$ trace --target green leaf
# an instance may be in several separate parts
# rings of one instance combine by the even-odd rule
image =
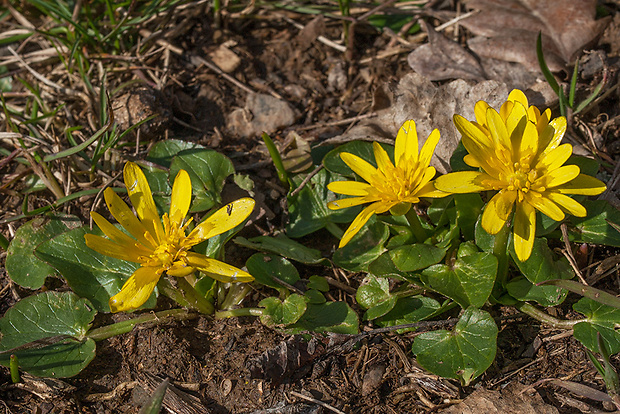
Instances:
[[[81,225],[80,219],[75,216],[60,214],[52,214],[47,216],[35,218],[21,226],[16,232],[8,248],[5,266],[7,272],[13,281],[23,287],[31,289],[39,289],[44,283],[46,278],[55,274],[55,269],[35,256],[34,251],[38,245],[61,233]]]
[[[280,234],[275,237],[261,236],[250,239],[249,240],[242,237],[238,237],[234,239],[234,243],[244,247],[269,253],[274,253],[299,262],[306,264],[329,264],[328,260],[321,257],[321,251],[309,248],[293,240],[282,234]]]
[[[372,275],[368,275],[364,280],[362,285],[358,289],[356,293],[356,300],[361,307],[367,309],[367,311],[364,316],[364,320],[372,320],[384,315],[390,311],[396,305],[397,297],[390,293],[389,280],[382,278],[378,278]]]
[[[301,333],[305,331],[324,332],[331,332],[345,334],[357,334],[359,330],[359,325],[356,313],[344,302],[329,302],[322,304],[308,304],[306,311],[300,319],[293,325],[287,327],[287,331],[292,334]]]
[[[469,154],[469,153],[462,143],[462,140],[459,140],[458,146],[454,151],[450,159],[450,164],[452,171],[469,171],[478,170],[475,168],[470,166],[464,162],[464,157]]]
[[[571,232],[574,237],[573,241],[613,246],[620,247],[620,232],[607,222],[608,221],[620,227],[620,211],[604,200],[587,201],[587,200],[582,203],[587,210],[587,216],[583,218],[570,216],[570,221],[576,227],[576,231]]]
[[[570,279],[574,277],[574,273],[568,261],[565,257],[561,257],[557,260],[554,260],[554,253],[549,249],[546,238],[535,238],[534,244],[531,255],[526,261],[522,262],[518,259],[511,242],[510,253],[514,261],[521,272],[528,280],[534,284],[538,284],[547,280],[556,279]]]
[[[126,280],[138,268],[137,264],[102,255],[87,247],[84,240],[84,234],[90,233],[103,235],[98,229],[91,231],[86,227],[82,227],[71,230],[52,239],[40,245],[35,252],[36,256],[55,268],[65,279],[74,292],[80,296],[89,299],[96,309],[101,312],[110,312],[108,301],[110,297],[118,293]],[[153,294],[150,299],[143,307],[153,307],[156,301]]]
[[[495,256],[489,253],[476,253],[456,259],[453,266],[440,264],[429,267],[421,273],[421,279],[426,286],[452,299],[464,308],[473,307],[479,308],[483,306],[491,293],[495,280],[497,269],[497,260]]]
[[[529,280],[524,277],[519,277],[512,279],[506,284],[506,288],[510,296],[521,301],[534,301],[545,307],[556,306],[562,303],[565,299],[567,295],[567,290],[554,286],[539,286],[532,284]]]
[[[546,281],[545,284],[554,285],[554,286],[563,288],[608,306],[620,308],[620,298],[604,291],[597,289],[591,286],[585,285],[575,280],[564,280],[557,279]]]
[[[315,289],[321,292],[328,292],[330,289],[329,285],[325,277],[314,275],[309,277],[307,287],[309,289]]]
[[[299,274],[295,266],[286,259],[280,256],[256,253],[246,261],[246,266],[250,274],[254,277],[256,282],[260,283],[278,290],[285,288],[282,284],[278,283],[274,278],[275,277],[291,285],[295,285],[296,282],[300,280]]]
[[[332,259],[335,264],[341,268],[355,272],[364,272],[368,270],[368,265],[382,254],[386,250],[383,246],[389,236],[389,229],[385,224],[372,217],[364,226],[353,238],[352,240],[343,247],[338,249],[334,254]]]
[[[194,198],[190,212],[198,212],[207,210],[221,202],[221,192],[226,178],[234,172],[234,168],[232,162],[225,156],[215,151],[207,149],[191,149],[179,152],[170,165],[170,178],[176,177],[177,173],[182,169],[187,171],[191,179]]]
[[[95,356],[95,342],[85,336],[96,313],[88,301],[79,297],[71,292],[57,292],[49,291],[22,299],[8,310],[0,321],[0,330],[2,337],[0,344],[0,351],[5,351],[49,337],[53,344],[36,347],[32,346],[0,355],[0,364],[8,366],[10,353],[17,354],[21,369],[37,376],[62,378],[74,376],[84,369]],[[57,342],[53,337],[59,337]]]
[[[578,312],[584,314],[588,321],[575,324],[573,328],[573,336],[594,353],[599,351],[597,339],[599,332],[610,354],[620,353],[620,334],[615,328],[616,324],[620,324],[620,309],[608,306],[584,297],[573,305],[573,309]]]
[[[170,209],[172,187],[170,186],[169,179],[169,171],[149,166],[142,168],[150,188],[159,214],[168,213]]]
[[[396,268],[404,272],[411,272],[426,268],[437,263],[442,260],[447,250],[428,244],[417,243],[409,245],[401,246],[388,252]]]
[[[292,294],[283,301],[275,297],[269,297],[262,300],[259,304],[259,306],[264,307],[263,313],[260,317],[261,321],[264,325],[272,327],[279,326],[284,326],[292,324],[299,320],[306,310],[307,304],[303,296],[296,294]]]
[[[394,264],[392,260],[389,252],[384,252],[384,253],[368,265],[368,272],[376,276],[391,277],[404,281],[408,280],[408,274],[398,269]]]
[[[326,299],[324,295],[319,291],[315,289],[308,289],[304,294],[304,296],[309,304],[321,304],[326,302]]]
[[[428,319],[435,316],[439,312],[442,307],[435,299],[422,296],[399,298],[391,310],[384,315],[374,320],[375,324],[380,327],[386,327],[399,325],[413,323]],[[410,331],[413,331],[417,328],[407,328],[396,331],[400,334]]]
[[[475,242],[478,247],[483,251],[487,252],[492,253],[494,249],[495,239],[495,235],[491,235],[485,231],[481,224],[481,215],[476,223],[475,230]]]
[[[496,354],[498,329],[492,317],[486,312],[478,309],[468,308],[464,312],[452,332],[445,330],[441,330],[423,333],[416,337],[412,347],[412,352],[416,355],[417,361],[421,366],[437,375],[447,378],[459,379],[464,386],[469,385],[471,381],[483,373],[492,363]]]
[[[352,222],[360,210],[360,207],[355,207],[336,210],[331,210],[327,207],[327,203],[334,200],[339,197],[327,189],[327,185],[331,182],[341,180],[343,177],[330,173],[324,169],[315,174],[311,179],[295,197],[288,197],[289,215],[290,221],[286,228],[286,232],[289,237],[296,238],[301,237],[314,232],[325,227],[329,223],[347,223]],[[297,175],[292,179],[296,186],[300,185],[306,175]]]
[[[365,160],[375,167],[377,166],[374,154],[373,144],[369,142],[359,141],[352,141],[336,148],[328,153],[323,160],[323,164],[327,170],[333,173],[352,178],[355,175],[351,169],[341,160],[340,153],[344,152],[353,154],[358,156]],[[388,154],[393,161],[394,158],[394,147],[386,144],[379,144]]]
[[[165,139],[157,142],[152,146],[147,155],[146,160],[164,167],[169,168],[175,156],[182,151],[196,149],[204,149],[204,146],[191,142],[174,139]]]
[[[479,194],[475,193],[473,194],[455,194],[454,197],[457,215],[457,224],[466,241],[467,240],[473,240],[475,232],[475,225],[480,215],[484,204]]]

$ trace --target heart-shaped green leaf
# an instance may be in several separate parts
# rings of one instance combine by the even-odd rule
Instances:
[[[434,299],[422,296],[399,298],[391,310],[384,315],[374,320],[374,322],[377,326],[386,327],[412,323],[418,322],[435,316],[441,310],[441,305]],[[402,333],[415,330],[415,327],[397,330],[398,333]]]
[[[287,327],[287,332],[292,334],[301,333],[305,331],[324,332],[331,332],[345,334],[357,334],[359,330],[359,324],[356,313],[344,302],[329,302],[321,304],[308,304],[306,311],[300,319],[293,325]]]
[[[506,288],[510,296],[521,301],[534,301],[545,307],[552,306],[556,306],[562,303],[565,299],[567,295],[568,291],[556,286],[552,286],[544,285],[540,286],[532,284],[529,280],[524,277],[518,277],[513,279],[512,279],[506,284]]]
[[[439,262],[445,256],[446,250],[429,244],[415,243],[417,244],[406,245],[390,250],[389,254],[394,264],[400,271],[407,272],[411,272],[426,268]]]
[[[36,376],[64,378],[74,376],[84,369],[95,356],[95,342],[85,336],[96,313],[88,301],[79,297],[73,293],[48,291],[21,300],[8,310],[0,321],[0,331],[2,335],[0,342],[0,364],[8,366],[10,353],[16,354],[21,368]],[[14,351],[4,352],[26,344],[30,345]],[[29,344],[38,340],[40,344]],[[48,337],[47,343],[41,341]]]
[[[8,248],[6,261],[5,265],[7,272],[13,281],[21,286],[34,290],[40,288],[44,283],[46,278],[55,274],[55,269],[35,256],[34,252],[37,246],[57,235],[65,232],[73,228],[81,226],[80,220],[75,216],[59,214],[54,214],[43,217],[38,217],[22,225],[16,232]]]
[[[536,284],[553,279],[570,279],[574,277],[574,273],[568,261],[565,257],[561,257],[555,261],[554,253],[549,249],[546,238],[536,238],[534,244],[531,255],[525,262],[518,261],[511,242],[510,253],[522,274],[532,283]]]
[[[396,303],[397,297],[392,295],[390,292],[389,280],[385,278],[379,278],[372,275],[368,275],[356,292],[356,300],[360,306],[368,310],[364,316],[364,320],[372,320],[384,315],[392,309]]]
[[[421,273],[421,279],[426,286],[452,299],[464,308],[471,306],[478,308],[483,306],[491,293],[494,284],[497,271],[497,258],[491,254],[481,252],[458,258],[452,266],[440,264],[429,267]]]
[[[604,200],[597,200],[591,201],[588,200],[581,202],[587,210],[587,216],[582,218],[571,216],[570,220],[577,230],[570,233],[574,236],[574,241],[581,242],[614,246],[620,246],[620,231],[616,229],[620,228],[620,211]],[[611,225],[610,222],[614,224],[616,228]]]
[[[423,333],[416,337],[411,350],[416,356],[418,363],[426,369],[442,377],[458,379],[466,386],[474,379],[484,372],[492,363],[496,354],[498,329],[493,319],[487,312],[473,308],[467,308],[461,316],[453,331],[441,330]]]
[[[258,305],[264,308],[261,318],[261,322],[267,326],[286,326],[295,323],[303,315],[306,310],[307,304],[306,300],[303,296],[296,294],[292,294],[283,301],[275,297],[269,297],[262,300]]]
[[[80,296],[88,299],[99,312],[110,312],[108,301],[110,297],[118,293],[126,280],[138,268],[137,264],[105,256],[98,253],[86,246],[83,236],[88,233],[103,234],[97,229],[92,231],[85,227],[81,227],[69,231],[41,244],[35,251],[37,257],[54,267],[65,279],[74,292]],[[155,303],[155,298],[153,294],[143,307],[153,307]]]
[[[221,202],[221,192],[226,178],[234,172],[234,168],[232,162],[225,156],[215,151],[207,149],[191,149],[179,152],[174,158],[170,166],[170,177],[175,177],[181,169],[187,171],[191,180],[194,199],[191,206],[190,211],[195,212],[204,211],[209,209]]]
[[[191,142],[174,139],[166,139],[156,142],[150,149],[146,158],[148,161],[166,168],[170,168],[173,158],[182,151],[196,149],[205,149],[202,145]]]
[[[597,337],[599,333],[605,343],[607,350],[612,354],[620,352],[620,334],[616,328],[616,325],[620,324],[620,309],[599,303],[591,299],[584,297],[573,305],[573,309],[578,312],[584,314],[588,321],[575,324],[573,328],[573,335],[577,339],[592,352],[598,352],[599,349]]]

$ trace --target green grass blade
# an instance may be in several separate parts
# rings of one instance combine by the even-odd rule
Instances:
[[[569,90],[568,105],[570,108],[574,108],[574,103],[576,87],[578,75],[578,64],[579,60],[576,60],[571,80],[570,88]]]
[[[555,78],[548,67],[544,58],[542,48],[542,35],[540,31],[537,39],[536,48],[537,56],[540,68],[545,78],[551,87],[558,96],[560,96],[560,88]]]
[[[263,139],[271,157],[277,172],[279,180],[284,184],[289,183],[288,175],[283,164],[282,159],[278,150],[274,143],[270,137],[267,133],[263,133],[262,136]]]
[[[580,112],[586,108],[600,93],[602,89],[606,82],[606,81],[607,80],[603,79],[588,97],[578,105],[574,112],[575,114]]]

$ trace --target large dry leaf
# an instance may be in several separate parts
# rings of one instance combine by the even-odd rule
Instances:
[[[537,70],[537,62],[535,44],[539,32],[543,33],[543,49],[547,62],[552,70],[561,70],[567,64],[572,63],[577,55],[600,36],[611,18],[595,20],[596,0],[464,0],[468,6],[480,12],[462,20],[459,23],[478,36],[468,41],[468,46],[479,55],[520,63],[533,70]]]

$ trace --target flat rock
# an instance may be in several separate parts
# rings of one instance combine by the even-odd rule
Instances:
[[[297,116],[292,107],[286,102],[269,95],[264,94],[250,93],[247,98],[245,107],[237,109],[230,113],[227,119],[227,127],[231,133],[243,137],[259,136],[264,132],[271,133],[291,125],[295,122]]]

